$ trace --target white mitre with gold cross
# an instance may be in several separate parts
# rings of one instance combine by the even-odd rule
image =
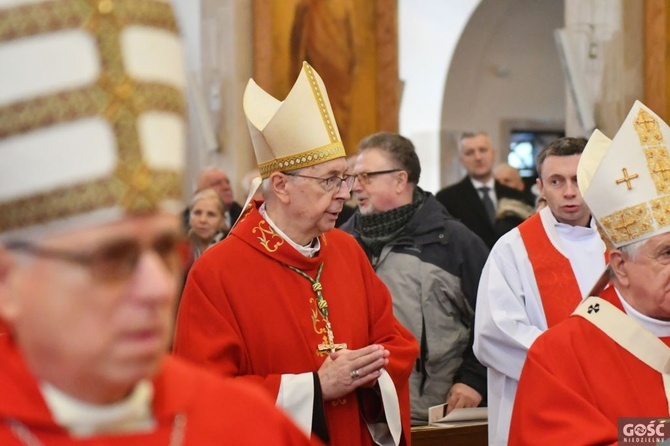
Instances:
[[[111,222],[130,214],[146,213],[158,209],[179,210],[183,209],[181,176],[185,144],[184,68],[181,43],[171,5],[167,0],[109,0],[87,1],[55,0],[0,0],[0,238],[23,237],[40,231],[72,229],[82,225]]]
[[[668,147],[670,140],[670,127],[652,111],[637,100],[611,143],[600,131],[594,132],[581,157],[578,168],[578,183],[583,196],[599,226],[606,243],[617,248],[670,231],[670,153]]]
[[[320,76],[308,63],[303,62],[303,66],[294,85],[284,101],[279,101],[262,89],[253,79],[249,80],[244,94],[243,105],[261,177],[266,179],[274,172],[289,171],[322,163],[329,160],[346,156],[345,152],[325,86]]]

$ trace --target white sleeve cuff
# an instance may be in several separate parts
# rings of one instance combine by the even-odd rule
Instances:
[[[313,413],[314,395],[314,379],[312,373],[304,373],[300,374],[282,374],[281,381],[276,402],[277,406],[283,409],[307,436],[311,435]]]
[[[376,423],[367,425],[368,429],[376,444],[381,445],[398,446],[400,442],[402,430],[402,425],[398,398],[394,383],[386,370],[382,368],[382,373],[378,381],[379,387],[381,391],[382,400],[386,418],[386,423]]]

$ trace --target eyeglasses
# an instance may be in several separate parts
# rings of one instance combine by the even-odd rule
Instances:
[[[367,172],[363,172],[353,175],[356,179],[357,178],[362,185],[366,185],[370,184],[372,177],[380,175],[398,172],[404,169],[390,169],[392,170],[387,170]]]
[[[355,180],[355,176],[347,175],[345,173],[344,177],[333,176],[326,178],[317,177],[298,174],[286,172],[284,172],[286,175],[296,177],[312,179],[319,180],[321,186],[326,192],[339,191],[343,183],[346,184],[347,191],[351,191],[351,189]]]
[[[74,263],[89,269],[94,279],[109,282],[128,279],[135,271],[145,247],[136,239],[122,239],[104,245],[88,253],[68,251],[38,246],[27,241],[10,241],[5,244],[6,249],[24,252],[31,255]],[[170,272],[179,272],[180,260],[178,253],[178,237],[174,234],[165,234],[156,238],[149,249],[156,252]]]

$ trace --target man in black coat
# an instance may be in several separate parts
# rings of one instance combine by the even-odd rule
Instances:
[[[475,133],[464,133],[459,140],[459,159],[467,171],[467,175],[459,182],[443,189],[436,194],[437,200],[445,206],[451,215],[458,219],[481,238],[490,249],[499,237],[523,221],[533,212],[533,203],[529,203],[523,193],[503,185],[495,180],[492,174],[496,153],[486,132]]]

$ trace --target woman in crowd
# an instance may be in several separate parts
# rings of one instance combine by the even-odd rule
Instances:
[[[215,190],[211,189],[205,189],[195,194],[192,199],[189,206],[190,211],[189,218],[189,236],[191,240],[192,250],[192,259],[195,260],[208,248],[222,239],[225,235],[224,205]]]

